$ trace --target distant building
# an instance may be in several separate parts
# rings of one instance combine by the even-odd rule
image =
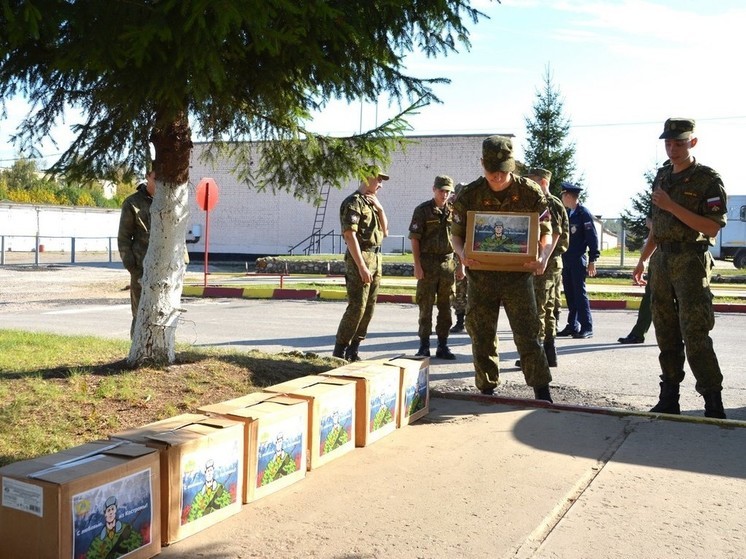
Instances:
[[[191,237],[200,237],[199,241],[188,245],[191,254],[204,254],[205,213],[197,205],[194,197],[196,186],[203,177],[212,177],[218,186],[219,200],[209,217],[209,255],[242,256],[257,256],[287,254],[291,248],[300,243],[293,251],[301,255],[308,242],[303,243],[317,227],[323,235],[330,232],[339,235],[339,207],[344,198],[355,190],[359,184],[351,181],[343,190],[331,189],[326,206],[318,209],[308,202],[296,200],[289,194],[260,193],[241,184],[232,174],[230,161],[218,162],[214,167],[199,160],[207,144],[196,143],[193,150],[190,174],[191,187],[189,204]],[[380,195],[389,220],[390,236],[384,242],[384,252],[409,251],[408,229],[413,210],[420,203],[432,197],[432,186],[435,176],[442,174],[450,175],[456,182],[470,182],[481,175],[481,143],[488,134],[469,135],[415,136],[404,151],[394,153],[390,164],[386,170],[391,177],[385,184]],[[319,252],[332,252],[331,237],[326,237]],[[339,251],[339,237],[335,248]]]

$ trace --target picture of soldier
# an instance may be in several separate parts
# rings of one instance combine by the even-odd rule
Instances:
[[[340,411],[335,409],[331,415],[331,426],[324,440],[322,448],[322,454],[326,454],[334,450],[343,446],[350,441],[350,427],[346,427],[342,424]]]
[[[189,507],[189,511],[186,518],[186,522],[190,522],[198,519],[208,514],[232,504],[235,500],[230,491],[225,488],[225,484],[220,482],[215,479],[215,463],[213,459],[208,459],[205,464],[203,469],[204,477],[204,483],[193,499]]]
[[[103,513],[105,525],[91,543],[86,554],[86,559],[105,559],[122,557],[144,545],[143,537],[138,531],[133,529],[132,524],[124,521],[119,518],[117,497],[113,495],[107,498],[104,504]]]
[[[485,225],[477,225],[478,229],[475,233],[474,246],[474,251],[489,252],[525,253],[527,242],[527,230],[518,234],[514,233],[510,235],[506,234],[505,229],[505,225],[503,221],[495,221],[489,225],[491,233],[484,237]]]
[[[384,387],[379,393],[376,398],[377,406],[372,408],[371,412],[375,411],[372,418],[371,431],[375,431],[393,422],[394,421],[395,405],[395,394],[388,394]]]
[[[274,453],[264,469],[261,480],[260,486],[265,486],[277,480],[298,470],[298,466],[295,458],[292,453],[285,450],[284,445],[284,434],[280,432],[275,436],[274,447]]]

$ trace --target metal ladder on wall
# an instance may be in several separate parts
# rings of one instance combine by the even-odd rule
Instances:
[[[320,245],[321,231],[324,225],[330,190],[331,186],[328,182],[322,185],[320,193],[322,200],[320,204],[316,207],[316,211],[314,221],[312,232],[309,238],[309,243],[304,252],[307,254],[317,254],[320,250]]]

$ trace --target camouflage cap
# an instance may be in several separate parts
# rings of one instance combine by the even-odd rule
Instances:
[[[452,191],[454,190],[454,183],[452,178],[448,176],[444,175],[440,175],[435,178],[433,187],[441,190]]]
[[[493,135],[484,140],[482,146],[482,160],[484,168],[489,172],[494,172],[498,171],[505,172],[512,172],[515,168],[515,161],[513,155],[513,150],[512,141],[506,137],[497,135]]]
[[[383,169],[379,165],[373,164],[369,164],[365,169],[367,177],[378,177],[385,181],[390,179],[389,175],[383,172]]]
[[[659,137],[659,139],[688,139],[693,133],[695,126],[695,122],[693,119],[683,118],[670,118],[665,121],[663,133]]]
[[[545,179],[551,182],[552,172],[546,169],[538,167],[532,167],[526,174],[526,176],[531,177],[536,177],[540,179]]]

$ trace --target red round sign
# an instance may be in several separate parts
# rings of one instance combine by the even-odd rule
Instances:
[[[210,178],[202,178],[198,184],[196,194],[197,203],[202,210],[207,211],[212,210],[218,202],[218,187],[214,179]]]

